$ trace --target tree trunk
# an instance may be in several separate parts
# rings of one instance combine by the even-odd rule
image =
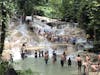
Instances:
[[[2,20],[1,33],[1,38],[0,42],[1,44],[0,49],[0,53],[1,55],[4,49],[4,43],[5,39],[6,27],[5,22],[6,24],[6,13],[5,8],[3,4],[3,2],[1,6],[2,10],[2,16],[3,20],[2,18],[3,22]]]

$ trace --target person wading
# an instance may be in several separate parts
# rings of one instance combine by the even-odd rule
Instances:
[[[22,44],[21,51],[21,57],[24,61],[25,56],[25,52],[26,42]]]
[[[83,63],[84,68],[83,71],[84,69],[83,75],[89,75],[89,64],[85,58],[85,61]]]
[[[100,53],[98,56],[98,63],[100,63]]]
[[[64,50],[63,54],[64,58],[64,62],[66,62],[66,52]]]
[[[86,59],[85,57],[86,61],[86,62],[90,63],[90,59],[89,55],[86,55]]]
[[[45,62],[45,64],[48,64],[48,61],[49,57],[48,52],[45,52],[44,58]]]
[[[60,61],[62,68],[64,65],[65,58],[63,54],[61,56],[61,61]]]
[[[53,63],[55,63],[57,59],[57,56],[54,50],[53,52],[53,58],[52,56],[53,60]]]
[[[78,67],[78,72],[80,75],[81,71],[82,61],[82,59],[79,54],[76,58],[77,63]]]
[[[85,60],[86,66],[85,64],[85,69],[86,75],[89,75],[89,68],[91,63],[89,55],[86,55]]]
[[[39,57],[41,57],[41,51],[39,49]]]
[[[37,51],[35,51],[35,58],[37,58]]]
[[[42,57],[44,57],[44,51],[41,51]]]
[[[70,57],[69,56],[68,63],[68,67],[71,67],[72,62]]]

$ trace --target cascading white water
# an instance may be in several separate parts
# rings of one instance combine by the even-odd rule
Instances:
[[[48,49],[49,53],[49,56],[52,57],[52,53],[53,51],[52,46],[53,44],[44,37],[39,35],[38,34],[38,29],[41,29],[41,32],[44,32],[44,30],[51,32],[55,32],[54,33],[56,32],[54,31],[58,29],[56,29],[51,29],[51,27],[37,20],[34,20],[34,22],[33,26],[37,28],[37,30],[34,30],[37,36],[37,37],[34,35],[32,35],[36,37],[37,40],[36,41],[32,36],[31,34],[30,36],[29,31],[30,30],[28,30],[26,25],[25,24],[21,24],[15,27],[17,28],[13,29],[16,31],[13,32],[12,30],[11,37],[7,37],[10,38],[14,38],[10,40],[13,42],[14,46],[11,48],[13,57],[14,60],[18,60],[21,59],[20,53],[21,51],[21,47],[24,42],[27,42],[27,46],[31,46],[35,47],[38,46],[36,47],[41,46],[45,47],[41,50],[47,51]],[[69,26],[71,25],[69,23],[65,25],[62,26],[64,27],[60,27],[63,29],[60,29],[59,28],[57,33],[59,35],[66,35],[64,34],[69,35],[71,34],[75,32],[73,31],[79,31],[75,29],[77,27],[73,28]],[[59,49],[55,52],[59,55],[62,54],[64,50]],[[16,36],[16,34],[20,34],[20,37]],[[73,49],[73,47],[69,48],[72,49]],[[38,39],[39,40],[41,41],[39,41],[37,42]],[[19,47],[18,45],[19,43]]]

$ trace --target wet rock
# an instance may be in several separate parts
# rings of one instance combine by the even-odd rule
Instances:
[[[18,73],[13,69],[15,68],[11,68],[7,70],[4,75],[18,75]]]

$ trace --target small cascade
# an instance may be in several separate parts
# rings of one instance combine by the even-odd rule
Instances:
[[[12,50],[13,59],[16,60],[21,59],[21,55],[20,55],[22,44],[26,42],[27,43],[27,47],[43,47],[39,50],[49,51],[49,56],[52,57],[52,53],[54,49],[52,47],[54,43],[55,45],[55,43],[48,40],[47,39],[44,35],[43,37],[44,32],[49,32],[53,33],[54,37],[55,35],[58,36],[65,37],[66,35],[69,39],[70,36],[70,40],[73,41],[73,38],[76,37],[77,41],[76,40],[76,44],[79,43],[85,42],[87,41],[84,35],[85,35],[79,28],[75,27],[73,27],[75,28],[71,27],[70,23],[67,23],[63,25],[59,28],[55,27],[57,28],[52,28],[46,24],[38,20],[34,20],[33,27],[35,27],[35,31],[34,29],[33,32],[28,30],[28,29],[26,24],[21,24],[14,27],[14,29],[13,30],[9,30],[10,34],[10,36],[6,38],[7,40],[5,40],[10,42],[8,43],[13,43],[13,44],[10,48],[11,52]],[[63,51],[66,51],[63,49],[58,48],[56,51],[57,54],[59,55],[63,53]],[[70,53],[75,51],[73,50],[75,50],[73,46],[72,47],[68,47],[67,49],[69,54]],[[41,34],[39,36],[38,31],[41,30]],[[63,42],[59,42],[56,44],[60,44]],[[10,29],[12,25],[13,27],[14,25],[13,26],[11,23]],[[11,40],[8,40],[9,38]]]

